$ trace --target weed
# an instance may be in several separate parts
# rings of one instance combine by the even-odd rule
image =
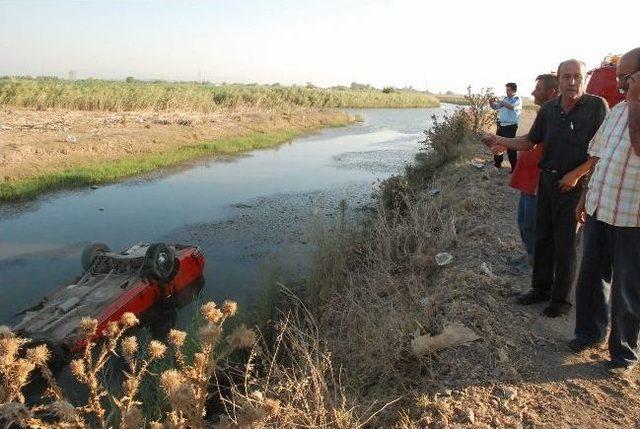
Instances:
[[[1,78],[0,83],[0,103],[4,105],[39,109],[58,108],[78,110],[131,111],[139,110],[170,111],[178,110],[210,113],[225,108],[251,106],[272,109],[285,109],[293,106],[323,108],[408,107],[435,107],[440,104],[436,98],[423,93],[393,90],[385,92],[373,89],[325,89],[313,87],[257,85],[209,85],[190,83],[146,82],[132,80],[121,82],[91,79],[71,81],[47,78]]]

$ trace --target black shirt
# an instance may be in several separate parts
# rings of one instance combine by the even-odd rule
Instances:
[[[539,167],[544,170],[555,170],[559,173],[563,174],[573,170],[589,158],[588,145],[603,121],[608,111],[608,106],[605,100],[601,97],[585,94],[580,98],[575,106],[566,114],[562,108],[560,96],[547,102],[541,107],[528,135],[528,139],[532,142],[545,144],[543,154]]]

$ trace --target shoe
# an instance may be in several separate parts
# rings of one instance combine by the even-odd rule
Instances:
[[[572,339],[568,344],[568,348],[575,354],[579,354],[587,350],[599,348],[604,342],[602,341],[588,342],[582,341],[578,339]]]
[[[631,373],[635,367],[635,363],[631,365],[610,361],[605,362],[605,366],[607,370],[612,376],[619,377],[623,378],[631,374]]]
[[[520,296],[516,301],[519,305],[530,305],[547,301],[548,299],[547,295],[537,291],[533,290],[529,292]]]
[[[560,302],[553,302],[543,310],[542,314],[550,318],[554,318],[565,315],[569,313],[571,309],[571,304]]]

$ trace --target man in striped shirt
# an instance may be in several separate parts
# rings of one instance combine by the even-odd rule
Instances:
[[[618,89],[625,94],[625,99],[614,107],[590,143],[589,154],[595,162],[590,179],[576,210],[578,220],[585,224],[583,257],[576,292],[576,337],[570,344],[570,348],[577,353],[601,344],[604,340],[609,319],[609,282],[611,282],[610,298],[611,302],[611,332],[609,338],[609,350],[611,361],[607,363],[611,372],[615,374],[623,374],[636,365],[638,358],[638,340],[640,329],[640,47],[624,54],[617,67]]]

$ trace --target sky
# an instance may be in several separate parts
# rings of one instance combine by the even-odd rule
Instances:
[[[75,70],[77,78],[123,79],[129,75],[139,79],[204,80],[212,82],[303,84],[310,82],[318,86],[348,85],[354,81],[377,86],[413,87],[420,90],[464,92],[468,85],[478,88],[493,87],[502,92],[506,82],[518,82],[520,94],[526,95],[532,90],[536,75],[554,70],[562,59],[579,58],[590,68],[597,66],[606,54],[624,52],[640,45],[637,18],[640,14],[640,1],[603,2],[612,6],[609,14],[603,6],[598,9],[586,2],[538,1],[476,1],[442,0],[435,2],[423,0],[243,0],[225,1],[203,0],[96,0],[90,1],[52,0],[48,1],[0,0],[0,75],[53,75],[66,78],[70,70]]]

